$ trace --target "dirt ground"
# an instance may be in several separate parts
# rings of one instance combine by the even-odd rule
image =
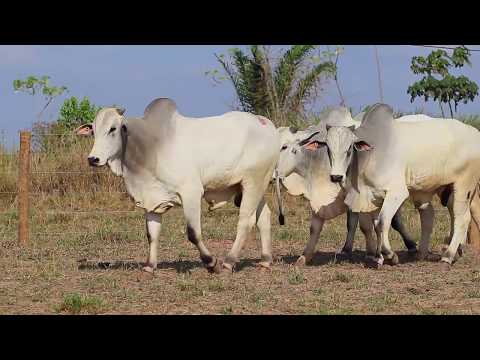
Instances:
[[[335,259],[335,252],[343,243],[346,232],[345,215],[327,223],[321,236],[312,265],[298,268],[292,265],[302,251],[309,234],[309,206],[300,198],[288,198],[286,226],[278,226],[275,211],[272,215],[272,233],[275,261],[271,271],[255,267],[260,255],[259,239],[247,242],[236,273],[209,274],[200,261],[196,248],[186,240],[185,225],[180,209],[173,209],[165,215],[159,251],[159,264],[154,277],[138,270],[148,251],[142,212],[124,213],[120,211],[133,209],[129,201],[120,202],[119,213],[107,214],[96,212],[99,206],[90,195],[78,200],[86,210],[82,213],[53,213],[41,210],[32,212],[32,237],[28,248],[19,248],[16,237],[16,214],[7,210],[0,220],[0,314],[271,314],[480,314],[480,258],[469,251],[448,271],[444,271],[434,255],[430,261],[419,262],[409,256],[395,231],[391,232],[392,243],[400,258],[400,264],[394,267],[386,265],[380,270],[366,269],[363,262],[365,241],[358,229],[353,260]],[[230,205],[226,209],[202,214],[204,242],[213,254],[224,256],[235,238],[237,209]],[[438,256],[444,238],[448,233],[450,224],[447,211],[441,209],[437,211],[431,251]],[[416,211],[405,210],[402,218],[415,239],[419,239],[419,220]],[[51,209],[60,203],[50,197],[36,200],[35,206],[47,201]],[[58,210],[68,209],[63,202]]]

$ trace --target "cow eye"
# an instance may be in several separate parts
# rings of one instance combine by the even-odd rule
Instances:
[[[282,152],[284,150],[287,149],[287,145],[283,145],[281,149]]]
[[[115,127],[111,127],[109,131],[109,134],[115,131],[117,129]]]

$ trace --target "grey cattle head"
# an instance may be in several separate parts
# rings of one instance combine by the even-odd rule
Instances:
[[[331,166],[331,173],[330,178],[332,182],[344,183],[347,172],[352,162],[354,153],[371,151],[377,144],[383,144],[385,139],[381,137],[384,132],[384,128],[390,125],[391,119],[393,119],[393,111],[388,105],[382,104],[374,104],[365,115],[361,126],[355,130],[355,126],[346,127],[326,125],[327,132],[325,136],[321,135],[319,139],[315,134],[304,140],[304,146],[309,147],[314,146],[318,148],[326,147]]]
[[[102,166],[107,164],[107,162],[120,157],[122,151],[123,137],[126,133],[127,129],[124,123],[124,119],[123,115],[125,110],[114,108],[102,108],[97,114],[92,124],[83,125],[75,131],[79,135],[93,135],[95,140],[93,147],[88,157],[88,161],[91,166]]]
[[[298,144],[298,142],[291,142],[283,145],[280,151],[279,159],[277,164],[276,171],[276,175],[281,179],[283,179],[291,174],[300,162],[302,154],[301,152],[301,148]]]
[[[313,150],[326,148],[331,168],[330,176],[331,182],[343,182],[346,177],[346,171],[352,159],[353,149],[355,147],[356,137],[353,131],[355,126],[348,127],[334,126],[326,125],[326,134],[321,135],[314,133],[311,137],[304,140],[301,143],[305,148]]]
[[[322,156],[318,150],[320,150],[320,144],[324,139],[326,132],[324,127],[320,131],[316,126],[303,131],[307,133],[301,138],[293,142],[284,144],[281,149],[277,166],[277,174],[282,179],[287,177],[297,169],[308,170],[304,168],[309,165],[310,161],[314,161],[318,160],[319,156]]]
[[[344,183],[347,171],[353,159],[353,153],[355,150],[360,151],[367,151],[372,148],[366,143],[358,139],[354,133],[355,128],[354,126],[346,127],[327,126],[327,134],[325,144],[327,146],[329,159],[331,164],[331,171],[330,178],[332,182]]]
[[[361,126],[355,130],[355,126],[345,127],[327,126],[327,134],[324,146],[327,146],[331,165],[331,182],[344,182],[349,168],[353,159],[354,152],[360,153],[370,151],[376,147],[384,148],[387,144],[389,139],[387,129],[393,120],[393,111],[388,105],[382,104],[375,104],[365,113]]]

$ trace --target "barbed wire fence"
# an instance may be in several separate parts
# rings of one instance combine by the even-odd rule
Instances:
[[[9,215],[16,218],[18,230],[18,241],[23,247],[37,237],[58,236],[85,235],[85,231],[68,229],[64,231],[40,231],[32,232],[32,216],[44,217],[49,216],[82,216],[87,215],[100,216],[104,215],[127,216],[131,215],[141,218],[143,214],[142,210],[131,205],[131,210],[119,210],[106,207],[100,208],[82,208],[71,206],[72,210],[54,208],[41,210],[36,212],[32,211],[38,198],[50,198],[61,197],[65,195],[65,190],[60,189],[48,189],[48,191],[32,191],[32,179],[39,176],[60,177],[103,177],[109,175],[109,169],[101,170],[93,169],[89,171],[73,170],[52,170],[32,169],[32,155],[39,152],[32,152],[32,135],[30,131],[20,131],[20,148],[16,151],[5,152],[0,149],[0,181],[4,175],[16,178],[16,191],[0,191],[0,199],[3,195],[11,198],[10,210],[0,210],[0,215]],[[95,182],[90,180],[92,191],[72,191],[80,198],[90,196],[94,202],[95,197],[101,193],[128,197],[128,193],[124,190],[109,189],[100,190],[95,187]],[[300,196],[293,199],[295,203],[304,205],[300,215],[296,205],[295,216],[301,216],[308,220],[311,213],[306,199]],[[142,234],[144,230],[144,224],[139,222],[137,227],[126,230],[119,229],[115,230],[115,234]],[[238,208],[221,207],[213,212],[227,214],[238,213]],[[276,195],[271,188],[265,195],[267,202],[272,203]],[[41,136],[61,138],[71,136],[71,134],[63,134],[49,133]],[[291,230],[308,231],[308,225],[302,221],[302,228],[295,229],[288,225],[285,227]],[[449,212],[444,208],[436,208],[435,212]],[[272,212],[277,212],[276,201],[272,207]],[[405,209],[402,211],[418,212],[414,209]],[[4,230],[2,235],[8,234]],[[3,229],[0,225],[0,234]],[[8,235],[13,235],[11,231]]]

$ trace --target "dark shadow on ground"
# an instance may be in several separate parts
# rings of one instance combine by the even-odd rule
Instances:
[[[397,251],[396,254],[398,255],[399,259],[399,264],[413,263],[418,261],[417,258],[417,253],[410,253],[405,250],[401,250],[403,251]],[[441,255],[436,253],[429,252],[429,253],[426,258],[421,261],[428,262],[440,262],[441,258]]]
[[[121,260],[115,261],[98,261],[80,260],[78,268],[80,270],[137,270],[141,269],[146,264],[142,262],[130,261],[125,261]],[[204,265],[199,261],[179,260],[174,261],[169,261],[159,262],[156,269],[173,269],[177,271],[177,273],[186,273],[190,272],[193,268],[204,268]]]
[[[396,253],[399,259],[399,264],[403,264],[416,262],[417,261],[416,258],[417,254],[416,252],[414,253],[408,252],[407,250],[403,250],[401,251],[397,251]]]
[[[322,266],[334,263],[337,264],[345,263],[358,264],[365,264],[365,251],[358,250],[354,250],[351,256],[339,255],[332,251],[328,252],[317,251],[311,261],[307,266]],[[399,259],[399,264],[403,264],[416,262],[416,253],[410,253],[406,250],[396,251],[396,253]],[[284,263],[294,265],[300,255],[285,255],[279,257],[278,260]],[[441,256],[437,254],[429,254],[428,258],[424,261],[433,262],[438,262]]]
[[[321,266],[333,263],[333,262],[338,263],[346,262],[353,263],[364,263],[365,252],[356,250],[353,252],[351,257],[336,254],[334,251],[327,252],[323,251],[317,251],[311,261],[306,266]],[[287,264],[295,264],[300,255],[285,255],[278,258],[278,260]]]
[[[260,260],[254,259],[242,259],[244,260],[240,260],[240,262],[236,264],[235,269],[236,272],[241,271],[244,269],[248,267],[257,267]]]

